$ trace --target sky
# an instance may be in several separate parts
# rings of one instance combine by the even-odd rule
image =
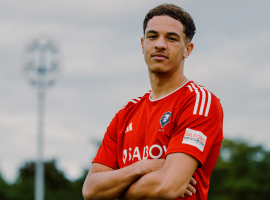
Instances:
[[[143,95],[151,88],[149,83],[147,67],[144,60],[140,45],[140,40],[143,35],[142,23],[147,12],[152,8],[163,3],[172,3],[182,7],[193,17],[197,29],[193,40],[194,46],[193,52],[185,62],[185,73],[186,77],[206,87],[220,99],[224,112],[224,137],[230,139],[240,139],[248,142],[253,145],[261,145],[270,150],[270,58],[269,54],[270,40],[270,22],[269,1],[229,0],[224,1],[206,0],[173,0],[175,1],[147,0],[128,1],[120,0],[109,1],[55,0],[37,1],[31,0],[1,0],[0,5],[0,137],[0,172],[9,183],[16,179],[18,170],[26,161],[32,161],[36,159],[37,139],[37,97],[34,88],[29,85],[23,77],[22,66],[23,55],[26,47],[32,40],[42,35],[48,35],[56,41],[59,46],[61,54],[61,75],[55,85],[46,96],[44,156],[46,160],[56,159],[60,169],[64,171],[68,178],[75,179],[79,177],[84,169],[89,169],[97,150],[93,141],[101,141],[107,127],[117,111],[130,100]]]

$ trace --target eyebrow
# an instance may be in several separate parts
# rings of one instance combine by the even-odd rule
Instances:
[[[158,33],[158,32],[153,30],[149,30],[149,32],[148,30],[146,34],[151,33]]]
[[[169,32],[165,34],[170,35],[174,35],[179,37],[180,38],[182,37],[178,34],[174,32]],[[158,32],[154,30],[149,30],[149,32],[148,30],[146,34],[152,33],[157,34]]]
[[[179,37],[180,38],[182,37],[178,34],[174,32],[170,32],[166,34],[170,35],[174,35]]]

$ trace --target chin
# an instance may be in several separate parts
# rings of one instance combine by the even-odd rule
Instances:
[[[148,68],[150,72],[154,74],[158,74],[163,75],[161,74],[165,75],[169,73],[169,70],[165,70],[164,68],[158,67],[149,68],[151,67]]]

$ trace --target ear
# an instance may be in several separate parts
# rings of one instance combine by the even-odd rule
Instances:
[[[141,44],[142,52],[144,55],[144,37],[141,37]]]
[[[192,43],[187,43],[185,46],[185,51],[183,57],[186,58],[190,55],[194,47],[194,44]]]

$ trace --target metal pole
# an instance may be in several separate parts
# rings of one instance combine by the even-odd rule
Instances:
[[[43,38],[35,39],[32,43],[28,45],[27,50],[27,54],[25,54],[25,62],[23,67],[25,74],[29,80],[31,85],[37,88],[38,104],[38,113],[37,129],[38,133],[37,138],[37,157],[35,175],[35,195],[34,193],[35,200],[44,200],[45,193],[44,185],[45,187],[44,180],[45,176],[44,171],[43,149],[44,133],[44,117],[46,89],[53,86],[56,80],[60,70],[59,61],[58,63],[59,55],[58,48],[51,39],[45,37]]]
[[[36,173],[35,180],[36,178],[35,185],[35,200],[44,200],[44,173],[43,154],[43,144],[44,124],[44,98],[44,93],[43,91],[39,91],[38,94],[38,130],[37,145],[38,143],[37,150],[37,158],[36,169]]]

